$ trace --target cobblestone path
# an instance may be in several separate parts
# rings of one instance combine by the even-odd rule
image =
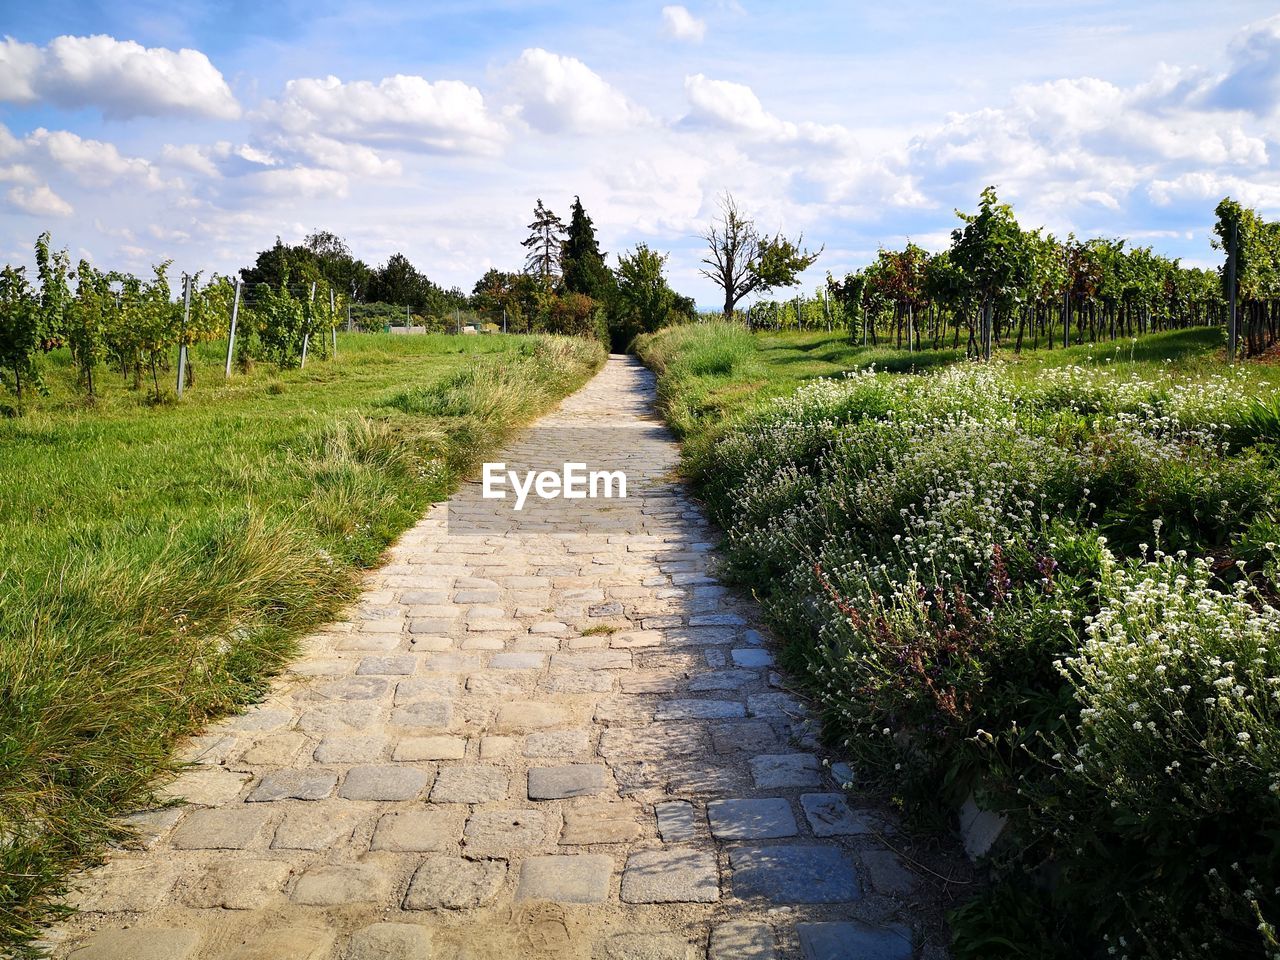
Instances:
[[[716,583],[711,531],[684,489],[670,477],[678,447],[652,413],[653,377],[630,358],[614,357],[600,375],[539,424],[535,435],[506,450],[507,465],[563,454],[593,436],[650,480],[614,522],[584,512],[498,532],[456,533],[442,504],[402,537],[346,619],[318,631],[264,703],[205,732],[186,751],[194,766],[169,788],[186,804],[133,817],[144,841],[79,879],[79,916],[54,932],[55,955],[87,960],[372,960],[376,958],[590,958],[629,960],[777,958],[905,960],[919,956],[907,906],[916,878],[876,836],[885,827],[874,812],[849,805],[818,752],[804,708],[777,674],[754,605]],[[563,429],[564,451],[545,440]],[[470,487],[454,505],[465,517]]]

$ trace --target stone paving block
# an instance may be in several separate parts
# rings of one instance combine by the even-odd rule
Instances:
[[[294,731],[286,731],[261,738],[252,743],[240,756],[240,761],[244,764],[255,766],[287,766],[293,764],[301,753],[304,747],[309,747],[312,743],[304,734]]]
[[[522,751],[524,756],[530,758],[572,756],[586,753],[589,749],[588,733],[584,730],[565,730],[561,731],[547,731],[530,734],[525,737]]]
[[[816,756],[811,754],[792,753],[788,754],[767,754],[751,758],[750,763],[753,780],[758,788],[763,789],[815,786],[821,783],[820,765]]]
[[[208,865],[190,884],[182,899],[190,906],[203,909],[259,910],[281,896],[284,885],[290,874],[290,864],[280,861],[241,859],[228,859]]]
[[[611,648],[624,650],[649,648],[663,645],[666,637],[662,631],[654,630],[641,630],[639,631],[630,631],[613,634],[609,639],[609,644]]]
[[[316,801],[324,799],[330,795],[337,782],[337,774],[327,770],[281,769],[265,774],[246,798],[247,803],[279,801],[289,799]]]
[[[494,726],[494,731],[504,733],[529,731],[566,725],[570,719],[568,711],[558,704],[521,701],[502,704],[497,711]]]
[[[378,819],[369,848],[374,851],[413,852],[444,852],[459,843],[462,830],[462,816],[452,811],[441,809],[417,809],[386,813]]]
[[[751,717],[790,718],[800,716],[805,713],[805,708],[796,698],[788,694],[773,692],[767,693],[749,694],[748,699],[748,712]]]
[[[466,691],[476,697],[486,697],[506,699],[527,697],[536,677],[528,672],[499,671],[495,673],[473,674],[467,678]]]
[[[690,679],[688,685],[689,691],[694,693],[718,690],[738,690],[756,680],[758,676],[750,670],[731,669],[704,672]]]
[[[383,676],[351,676],[338,679],[309,685],[296,694],[295,698],[302,701],[343,702],[379,700],[385,696],[390,682]]]
[[[296,850],[327,850],[343,845],[351,838],[360,819],[357,814],[336,803],[315,803],[303,808],[287,812],[276,829],[271,844],[271,849]]]
[[[800,800],[806,817],[815,836],[823,837],[874,833],[877,825],[873,818],[863,813],[855,813],[850,807],[844,795],[837,793],[810,793],[801,795]]]
[[[717,924],[712,930],[708,955],[708,960],[781,960],[774,931],[766,924],[740,920]]]
[[[349,770],[339,791],[339,796],[349,800],[386,801],[401,801],[413,799],[422,791],[430,779],[427,772],[413,767],[385,765],[356,766]]]
[[[764,799],[730,799],[710,801],[706,807],[712,835],[719,840],[773,839],[797,835],[798,827],[789,802],[781,798]]]
[[[655,813],[660,837],[666,843],[676,843],[694,841],[697,837],[697,821],[693,806],[687,801],[680,800],[659,803],[655,805]]]
[[[362,659],[356,671],[357,675],[364,676],[400,676],[412,674],[417,666],[418,658],[411,653],[391,656],[375,656]]]
[[[571,764],[552,767],[535,767],[528,770],[528,797],[533,800],[547,800],[596,795],[608,788],[608,769],[601,764]]]
[[[370,652],[387,652],[394,651],[400,648],[402,641],[401,635],[397,633],[380,634],[376,633],[355,633],[342,638],[335,643],[335,649],[339,651]]]
[[[70,953],[71,960],[186,960],[195,956],[199,943],[199,935],[194,931],[177,928],[149,927],[137,927],[123,930],[105,930],[92,935],[85,942]]]
[[[269,817],[266,809],[251,809],[239,806],[231,808],[220,808],[191,811],[173,831],[170,840],[171,845],[178,849],[243,849],[249,846],[263,829]]]
[[[390,719],[391,724],[402,727],[442,729],[449,727],[453,717],[452,703],[445,700],[420,700],[393,709]]]
[[[730,850],[733,894],[740,899],[761,899],[777,904],[849,902],[860,898],[856,874],[848,854],[838,847],[803,843],[744,844]]]
[[[295,903],[314,906],[338,906],[353,903],[374,903],[384,901],[390,893],[392,878],[381,866],[370,864],[348,863],[318,866],[309,869],[300,876],[290,896]]]
[[[913,952],[910,930],[905,926],[896,924],[877,926],[857,921],[834,921],[801,923],[797,924],[796,930],[804,960],[911,960]]]
[[[516,737],[502,736],[487,736],[482,738],[480,746],[480,759],[485,760],[492,760],[510,755],[515,748],[518,741]]]
[[[445,766],[440,769],[430,794],[430,801],[437,803],[480,803],[507,799],[510,789],[510,777],[507,771],[500,767],[475,765],[471,766]]]
[[[423,925],[389,922],[383,922],[364,927],[353,934],[344,955],[344,960],[428,960],[432,955],[433,938],[430,929]]]
[[[510,849],[526,849],[543,847],[550,844],[555,827],[556,817],[549,811],[523,808],[501,810],[487,809],[474,811],[467,821],[463,836],[464,847],[469,853],[500,854]]]
[[[746,709],[743,704],[735,701],[716,700],[674,699],[659,703],[654,714],[654,721],[740,718],[746,716]]]
[[[620,899],[628,903],[717,902],[720,898],[719,874],[715,853],[690,847],[675,847],[635,852],[629,856],[623,874]]]
[[[638,839],[642,832],[638,823],[636,806],[628,802],[609,802],[587,801],[564,810],[564,825],[560,839],[561,845],[580,845],[628,843]]]
[[[558,671],[569,670],[595,671],[600,670],[626,670],[632,668],[632,657],[630,651],[626,650],[600,649],[551,654],[551,668]]]
[[[179,875],[179,868],[175,863],[146,859],[121,858],[111,860],[89,874],[72,878],[73,889],[69,899],[75,909],[86,912],[112,913],[128,911],[139,912],[155,909],[174,887]]]
[[[461,760],[465,755],[466,739],[458,736],[444,735],[432,735],[420,737],[406,737],[397,742],[392,753],[393,760],[403,762],[416,762],[436,760]]]
[[[381,705],[372,701],[354,701],[350,702],[324,703],[309,708],[303,711],[298,720],[297,729],[306,733],[319,734],[342,731],[365,730],[378,723],[381,713]]]
[[[132,831],[132,835],[124,845],[132,849],[153,849],[182,817],[186,811],[179,808],[162,808],[164,809],[139,811],[128,815],[122,818],[122,823]]]
[[[358,762],[370,762],[380,759],[389,741],[386,735],[375,733],[335,735],[325,737],[314,750],[313,757],[317,763],[328,764],[338,764]]]
[[[731,657],[736,666],[750,668],[761,668],[774,666],[774,658],[768,651],[758,648],[737,648],[730,651]]]
[[[767,721],[759,720],[748,720],[739,722],[731,722],[712,724],[710,729],[713,748],[716,752],[729,754],[743,752],[755,754],[769,752],[785,746],[784,741]]]
[[[904,895],[913,891],[917,883],[915,875],[907,869],[900,858],[891,850],[866,850],[861,853],[862,865],[872,888],[881,894],[890,895]]]
[[[460,686],[458,678],[450,675],[430,675],[428,676],[417,676],[400,680],[396,685],[394,700],[394,706],[404,706],[415,701],[427,699],[434,700],[448,699],[456,696]]]
[[[219,955],[219,960],[264,960],[326,960],[331,956],[336,940],[336,933],[326,928],[308,924],[288,924],[283,926],[272,926],[243,938],[237,946]]]
[[[405,910],[453,909],[471,909],[485,905],[495,898],[502,884],[507,868],[505,861],[491,860],[473,860],[447,856],[431,855],[423,861],[414,874],[404,899],[403,906]]]
[[[610,856],[582,854],[529,857],[523,861],[515,900],[547,900],[565,903],[599,903],[608,898],[613,870],[613,860]]]
[[[188,803],[212,807],[220,806],[234,800],[251,778],[248,774],[235,773],[218,768],[199,768],[183,772],[175,779],[157,790],[157,797],[162,800],[181,800]]]
[[[697,953],[696,948],[685,939],[673,933],[655,932],[632,932],[613,935],[605,943],[605,957],[609,960],[691,960]]]
[[[542,653],[534,652],[510,652],[495,654],[490,660],[489,665],[490,669],[505,670],[531,670],[542,669],[547,659]]]

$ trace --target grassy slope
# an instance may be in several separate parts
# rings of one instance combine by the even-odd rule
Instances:
[[[717,323],[670,328],[639,338],[635,347],[642,360],[659,374],[659,399],[668,420],[687,443],[687,463],[695,469],[705,445],[714,441],[735,418],[776,397],[788,395],[803,382],[870,367],[900,373],[924,372],[964,360],[963,349],[913,352],[882,347],[875,348],[853,345],[842,333],[748,333],[740,328]],[[996,360],[1029,377],[1038,370],[1075,364],[1087,366],[1105,365],[1144,375],[1173,363],[1180,374],[1192,379],[1221,371],[1221,330],[1196,328],[1112,343],[1075,346],[1065,349],[1027,351],[1018,356],[1008,349],[999,353]],[[1280,385],[1280,369],[1264,366],[1250,369],[1254,379]]]
[[[62,876],[115,834],[111,816],[145,800],[149,782],[169,765],[172,742],[212,716],[252,699],[289,655],[299,631],[330,618],[355,593],[355,570],[373,565],[384,548],[484,452],[585,381],[604,359],[595,343],[547,338],[356,335],[339,339],[339,359],[280,374],[264,369],[224,384],[216,348],[197,356],[196,386],[181,402],[152,406],[108,372],[101,376],[104,394],[91,408],[75,392],[65,356],[49,358],[50,395],[31,404],[25,414],[0,425],[0,643],[0,944],[22,941],[59,891]]]

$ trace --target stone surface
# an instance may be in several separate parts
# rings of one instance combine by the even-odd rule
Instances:
[[[817,922],[797,924],[796,930],[804,960],[912,960],[913,952],[910,931],[901,925],[877,926],[855,921],[842,922]]]
[[[475,811],[467,821],[463,836],[464,847],[469,853],[502,854],[509,850],[545,847],[550,842],[553,832],[553,814],[547,811],[532,809],[509,809],[501,810],[488,809]]]
[[[388,737],[382,734],[367,733],[355,735],[334,735],[325,737],[313,752],[313,757],[317,763],[325,764],[366,763],[380,759],[389,741]]]
[[[175,848],[188,850],[201,849],[242,849],[250,845],[262,830],[268,819],[268,811],[260,809],[232,807],[191,811],[171,834],[170,842]]]
[[[327,960],[331,955],[336,939],[334,932],[321,926],[304,923],[271,926],[263,930],[254,931],[241,939],[239,943],[219,956],[219,960],[224,957],[228,960]]]
[[[465,738],[447,735],[435,735],[420,737],[407,737],[398,741],[393,750],[392,759],[398,762],[414,762],[434,760],[460,760],[464,758],[467,742]]]
[[[613,861],[610,856],[583,854],[529,857],[523,863],[515,896],[517,900],[546,900],[578,904],[604,902],[608,897],[613,870]]]
[[[609,960],[690,960],[698,951],[685,939],[673,933],[648,933],[636,932],[617,934],[607,940],[605,946],[605,957]]]
[[[733,649],[730,653],[733,661],[738,667],[759,668],[768,667],[774,665],[774,657],[767,651],[757,647]]]
[[[748,921],[735,921],[716,925],[712,930],[707,960],[780,960],[775,932],[766,924]]]
[[[601,793],[607,788],[608,772],[606,767],[596,764],[572,764],[552,767],[536,767],[528,770],[528,795],[531,800],[546,800],[590,796]]]
[[[177,866],[170,863],[153,863],[144,859],[115,859],[108,862],[92,875],[72,880],[73,885],[82,884],[71,896],[71,902],[80,911],[105,913],[146,911],[157,907],[175,886],[179,873]]]
[[[352,936],[343,960],[430,960],[433,940],[430,929],[423,925],[387,922],[374,924],[356,931]]]
[[[475,908],[491,902],[497,894],[506,872],[505,861],[477,860],[433,855],[426,858],[414,873],[403,902],[404,910],[450,909],[455,910]]]
[[[816,786],[821,782],[820,766],[816,756],[809,754],[794,753],[784,754],[761,755],[752,758],[750,762],[752,777],[757,788],[764,789]]]
[[[836,793],[801,794],[800,800],[807,820],[815,836],[823,837],[872,833],[874,825],[867,817],[855,813],[850,807],[844,795]]]
[[[690,847],[674,847],[658,850],[641,851],[629,855],[623,874],[620,899],[628,903],[714,902],[720,900],[720,890],[718,868],[714,853]]]
[[[341,846],[349,840],[360,821],[355,813],[331,803],[318,803],[299,810],[292,810],[285,814],[275,831],[271,844],[271,849],[282,850],[324,850]]]
[[[638,839],[641,835],[635,806],[627,802],[604,802],[594,801],[572,806],[563,811],[564,824],[560,839],[561,845],[585,845],[627,843]]]
[[[510,787],[510,776],[502,767],[474,765],[441,767],[430,793],[430,800],[435,803],[479,803],[507,799]]]
[[[303,800],[321,800],[329,796],[337,782],[337,775],[327,770],[286,770],[273,771],[265,775],[249,794],[245,801],[252,803],[278,801],[290,799]]]
[[[379,902],[385,899],[390,890],[390,879],[384,870],[373,864],[357,864],[353,863],[320,866],[309,869],[299,878],[291,894],[292,900],[296,903],[314,906],[336,906],[365,902]]]
[[[916,888],[916,877],[903,863],[899,857],[891,850],[866,850],[861,855],[861,861],[871,887],[878,893],[889,895],[906,895]]]
[[[440,809],[398,811],[384,814],[378,819],[370,844],[370,849],[376,851],[413,852],[440,852],[454,846],[459,842],[461,831],[461,817],[448,810]]]
[[[719,840],[769,839],[794,836],[799,830],[788,800],[780,798],[765,799],[731,799],[710,801],[706,807],[712,835]]]
[[[355,767],[349,770],[339,791],[339,797],[350,800],[381,801],[401,801],[414,799],[429,782],[429,775],[420,769],[404,766],[371,765]]]
[[[233,859],[211,863],[186,891],[183,898],[188,905],[199,908],[241,910],[261,909],[282,896],[283,887],[290,874],[289,864],[277,861],[246,859]]]
[[[654,714],[655,721],[676,720],[724,719],[746,717],[746,708],[740,703],[735,701],[678,699],[665,701],[659,704]]]
[[[696,817],[692,804],[686,801],[670,801],[657,804],[655,808],[658,829],[661,839],[667,843],[677,843],[694,841],[697,836]]]
[[[859,897],[856,874],[848,854],[837,847],[802,843],[787,844],[771,843],[767,844],[746,844],[730,849],[733,894],[740,899],[758,898],[780,904],[827,903],[852,901]]]
[[[71,960],[188,960],[196,955],[200,939],[196,931],[173,928],[149,927],[137,927],[123,930],[106,930],[93,935],[70,953]]]

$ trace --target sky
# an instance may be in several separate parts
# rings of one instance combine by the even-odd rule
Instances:
[[[667,253],[672,286],[710,308],[721,298],[699,271],[703,232],[727,190],[768,234],[778,230],[824,252],[803,278],[806,289],[871,261],[880,246],[947,247],[957,208],[970,211],[988,183],[1013,204],[1024,226],[1043,226],[1058,235],[1125,237],[1196,266],[1220,262],[1209,241],[1214,206],[1225,194],[1280,218],[1280,19],[1273,4],[1242,0],[927,2],[692,0],[687,4],[494,0],[426,2],[172,2],[0,0],[0,260],[29,264],[34,238],[45,229],[76,258],[137,273],[170,258],[178,271],[232,272],[280,237],[294,243],[316,228],[334,231],[371,265],[400,250],[436,282],[468,290],[488,268],[519,269],[527,226],[538,198],[566,219],[574,195],[579,196],[611,256],[642,243]]]

